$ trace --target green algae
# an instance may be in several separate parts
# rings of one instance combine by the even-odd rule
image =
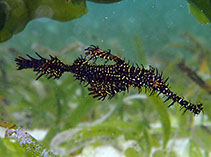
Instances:
[[[211,22],[211,1],[209,0],[188,0],[191,13],[193,14],[200,23],[206,24]]]
[[[68,2],[64,1],[59,1],[55,0],[49,1],[38,0],[34,1],[22,0],[14,0],[12,1],[6,0],[0,2],[0,16],[1,20],[0,25],[0,42],[6,41],[6,40],[10,39],[13,35],[18,33],[22,31],[25,27],[27,23],[34,19],[42,17],[45,17],[64,22],[69,21],[82,16],[88,12],[88,10],[86,6],[86,1],[84,0],[79,3]]]

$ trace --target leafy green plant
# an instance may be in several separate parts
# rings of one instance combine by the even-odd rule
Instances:
[[[14,67],[15,63],[10,61],[15,59],[14,54],[10,54],[7,47],[1,49],[1,57],[5,61],[0,63],[0,96],[1,118],[7,121],[13,122],[19,125],[25,130],[43,129],[47,130],[47,134],[41,142],[48,149],[63,155],[73,155],[82,154],[85,149],[91,146],[94,149],[104,145],[110,145],[121,152],[125,156],[132,154],[135,156],[161,156],[179,156],[175,143],[180,140],[187,140],[185,147],[188,155],[201,154],[209,154],[210,150],[209,146],[211,141],[209,133],[210,128],[206,123],[210,121],[210,95],[191,80],[177,67],[182,58],[167,56],[165,61],[163,56],[160,52],[160,56],[154,56],[157,62],[153,62],[160,65],[159,70],[164,70],[164,77],[170,76],[169,83],[174,91],[194,101],[200,101],[204,103],[205,107],[205,113],[195,118],[191,113],[182,114],[177,104],[174,108],[167,108],[168,103],[163,103],[162,97],[150,96],[148,92],[144,93],[144,89],[140,95],[137,90],[132,89],[127,93],[122,93],[115,96],[112,100],[98,101],[89,96],[87,89],[74,80],[71,74],[64,75],[60,80],[47,80],[45,77],[36,82],[33,72],[27,70],[19,72]],[[188,49],[193,48],[197,53],[199,49],[205,51],[203,59],[207,60],[209,56],[209,49],[205,48],[201,42],[199,47],[193,39],[187,44],[174,44],[170,43],[167,49],[162,49],[162,53],[168,53],[171,48]],[[6,150],[5,154],[11,156],[14,154],[27,154],[27,152],[16,143],[14,147],[5,139],[1,139],[0,153]],[[198,60],[200,55],[193,53],[192,57],[186,62],[189,65],[198,67],[203,74],[209,69],[209,62],[202,67]],[[144,53],[142,48],[141,39],[136,37],[134,43],[137,52],[141,52],[138,57],[146,61],[154,59],[148,57]],[[59,53],[61,59],[68,63],[74,58],[74,54],[70,53],[64,58],[62,53]],[[47,53],[53,54],[49,48]]]

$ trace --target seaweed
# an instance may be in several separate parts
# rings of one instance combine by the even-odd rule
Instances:
[[[209,0],[202,0],[204,1],[198,0],[188,0],[191,13],[195,16],[200,23],[206,24],[211,22],[211,1]]]
[[[55,20],[62,21],[69,21],[82,16],[88,12],[88,10],[86,6],[86,1],[84,0],[79,3],[72,3],[74,2],[67,3],[64,1],[59,1],[55,0],[51,1],[41,1],[43,0],[35,1],[13,0],[14,1],[3,0],[0,4],[0,19],[1,17],[0,26],[0,42],[6,41],[6,40],[10,39],[13,35],[18,33],[22,31],[25,27],[28,22],[34,19],[42,17],[47,17]]]
[[[13,58],[24,54],[20,50],[12,47],[4,47],[2,46],[0,50],[1,57],[4,61],[2,67],[5,71],[0,73],[0,105],[4,107],[4,115],[0,118],[17,124],[24,130],[43,130],[47,132],[47,135],[39,141],[46,148],[59,156],[72,156],[90,154],[101,148],[111,147],[123,156],[150,156],[169,155],[179,156],[183,153],[188,154],[209,154],[210,150],[209,146],[211,141],[209,124],[211,115],[210,100],[210,95],[202,89],[183,72],[178,67],[178,63],[184,59],[178,58],[174,56],[164,55],[160,57],[153,55],[154,59],[153,63],[158,65],[160,70],[165,71],[165,76],[171,76],[170,82],[171,86],[175,91],[196,102],[203,100],[206,109],[204,113],[194,118],[189,112],[182,116],[180,111],[178,111],[179,107],[175,105],[174,108],[167,109],[163,103],[162,97],[148,96],[150,93],[143,93],[138,94],[137,91],[131,88],[129,93],[121,93],[114,97],[108,101],[98,101],[88,96],[88,91],[79,84],[69,75],[64,75],[58,81],[43,79],[34,82],[33,73],[26,70],[19,73],[14,67]],[[79,42],[69,44],[57,50],[35,43],[32,45],[32,49],[37,52],[43,52],[43,56],[50,54],[55,55],[65,62],[72,62],[85,47],[83,43]],[[192,56],[184,62],[188,67],[196,71],[197,75],[207,83],[208,79],[205,76],[206,68],[201,68],[199,56],[193,41],[186,43],[176,43],[184,46],[180,47],[172,46],[170,42],[168,49],[161,49],[163,53],[173,48],[175,50],[180,49],[187,50],[185,46],[196,50],[191,52]],[[7,137],[0,140],[0,154],[4,153],[4,156],[32,156],[16,142],[12,143]],[[115,49],[119,56],[124,56],[121,52],[121,45],[117,42],[111,42],[111,49]],[[134,41],[137,52],[143,51],[140,44],[142,39]],[[137,63],[145,59],[145,65],[150,56],[141,55]],[[180,153],[177,143],[182,141],[185,149]],[[208,53],[204,53],[203,59],[208,60]],[[202,48],[208,50],[204,45],[200,40]],[[209,62],[203,67],[209,67]],[[5,80],[7,87],[3,88]]]
[[[189,77],[195,82],[202,88],[208,92],[210,95],[211,93],[211,88],[208,83],[206,83],[203,79],[202,81],[202,77],[201,79],[199,75],[198,77],[198,74],[189,67],[187,65],[186,66],[184,62],[180,62],[179,64],[178,62],[178,67],[188,75],[188,77]]]

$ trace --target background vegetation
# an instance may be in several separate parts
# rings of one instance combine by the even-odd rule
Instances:
[[[1,120],[14,123],[25,130],[34,131],[41,131],[47,135],[39,142],[55,154],[67,156],[74,156],[81,154],[85,156],[86,152],[92,153],[96,148],[104,146],[112,146],[119,154],[127,156],[181,156],[209,156],[210,152],[211,138],[210,120],[211,116],[210,77],[211,60],[210,35],[210,25],[201,25],[193,18],[191,14],[187,14],[187,4],[183,1],[167,3],[166,1],[157,3],[150,1],[144,3],[124,1],[120,3],[105,6],[93,4],[88,7],[100,15],[92,13],[71,23],[60,23],[45,19],[41,19],[28,24],[25,30],[0,46],[0,112]],[[139,94],[137,90],[131,88],[129,93],[118,94],[112,100],[98,101],[89,96],[87,88],[75,81],[71,74],[66,74],[59,80],[48,80],[44,77],[35,82],[35,75],[31,70],[17,71],[15,65],[14,58],[20,55],[29,54],[34,55],[33,51],[39,52],[47,58],[49,54],[57,56],[66,63],[72,63],[76,57],[83,53],[83,49],[92,44],[96,44],[105,49],[111,49],[114,54],[123,57],[135,63],[153,66],[164,72],[164,77],[170,77],[169,83],[172,90],[193,102],[202,102],[205,108],[203,113],[195,117],[188,111],[184,116],[177,105],[167,109],[168,103],[163,103],[162,97],[151,96],[143,91]],[[0,141],[0,154],[7,156],[31,156],[15,142],[3,137]],[[180,67],[181,63],[189,68],[191,72]],[[197,75],[203,82],[191,77]],[[1,130],[3,135],[6,130]]]

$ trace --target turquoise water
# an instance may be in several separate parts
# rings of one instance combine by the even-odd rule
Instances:
[[[40,19],[36,19],[27,24],[26,28],[20,33],[16,35],[10,40],[3,44],[14,45],[19,50],[26,53],[26,52],[31,51],[31,44],[35,42],[44,45],[46,45],[55,50],[59,49],[72,42],[78,41],[82,42],[86,45],[94,44],[102,46],[105,48],[110,48],[110,46],[113,41],[117,41],[124,53],[127,54],[135,53],[134,44],[134,37],[135,35],[141,38],[145,51],[151,54],[155,51],[164,46],[170,42],[181,40],[181,34],[186,31],[202,39],[207,47],[211,41],[211,28],[210,24],[206,25],[200,24],[189,11],[188,4],[185,0],[171,1],[167,1],[163,0],[159,1],[149,0],[145,1],[131,0],[125,0],[121,2],[110,4],[99,4],[87,2],[89,13],[78,19],[68,22],[60,22],[54,21],[44,18]]]

